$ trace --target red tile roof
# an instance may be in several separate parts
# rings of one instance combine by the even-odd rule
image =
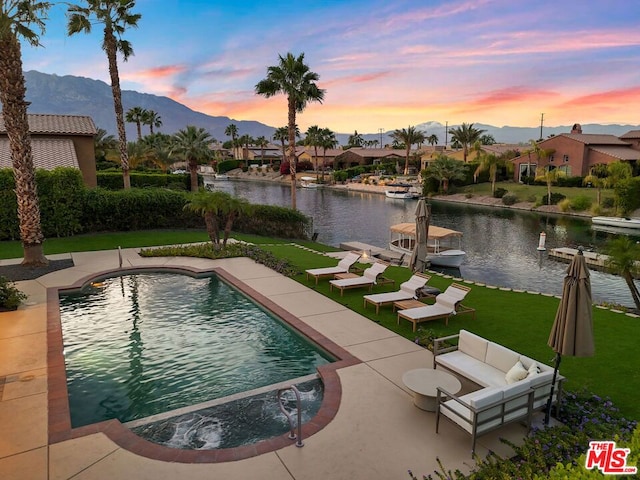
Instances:
[[[619,137],[619,138],[624,139],[636,139],[640,138],[640,130],[632,130],[628,132]]]
[[[96,134],[96,127],[91,117],[87,116],[65,115],[41,114],[28,114],[28,121],[31,134],[64,135],[69,135],[92,136]],[[6,130],[3,117],[0,113],[0,134],[6,134]]]
[[[622,160],[626,160],[631,161],[640,159],[640,151],[631,149],[627,147],[621,146],[599,146],[595,147],[590,147],[590,149],[597,152],[602,153],[617,159]]]
[[[561,136],[578,141],[587,145],[611,145],[628,146],[629,144],[621,140],[617,137],[613,135],[605,134],[570,134],[565,133],[558,135]],[[552,137],[546,141],[551,140],[555,137]]]
[[[68,167],[79,168],[78,162],[73,142],[71,139],[47,139],[31,138],[31,143],[34,168],[50,170],[59,167]],[[9,142],[7,138],[0,138],[0,168],[12,168],[12,163]]]

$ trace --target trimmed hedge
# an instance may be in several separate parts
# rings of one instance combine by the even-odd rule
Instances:
[[[40,201],[42,230],[45,237],[66,237],[79,233],[174,228],[204,228],[204,221],[200,215],[183,209],[190,197],[190,193],[163,188],[136,188],[113,191],[104,188],[88,189],[83,184],[80,171],[69,168],[60,168],[52,171],[36,170],[36,179]],[[255,204],[252,216],[238,218],[234,224],[234,230],[239,232],[287,238],[306,238],[311,226],[311,219],[300,212],[282,207]],[[20,238],[13,169],[0,169],[0,240],[16,240]]]
[[[131,171],[130,176],[131,186],[141,188],[167,188],[175,190],[181,190],[190,191],[190,174],[167,174],[151,173]],[[121,171],[97,171],[97,185],[99,187],[111,190],[123,190],[123,177]]]
[[[615,204],[618,210],[624,215],[628,214],[640,207],[640,177],[635,177],[621,180],[614,186],[615,198]]]

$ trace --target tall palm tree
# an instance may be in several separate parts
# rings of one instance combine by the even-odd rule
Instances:
[[[149,161],[158,167],[165,170],[174,162],[174,158],[171,155],[172,142],[173,138],[169,135],[160,133],[156,133],[145,136],[141,142],[147,145]]]
[[[463,149],[463,154],[464,162],[467,163],[467,158],[469,146],[474,144],[486,130],[474,128],[473,123],[469,124],[463,123],[460,126],[451,128],[449,131],[452,143],[457,143],[461,145]]]
[[[426,138],[426,142],[433,146],[437,144],[439,140],[437,135],[435,134],[431,134]]]
[[[234,154],[234,159],[236,156],[237,139],[238,133],[238,129],[236,125],[232,123],[228,125],[225,129],[225,135],[230,136],[231,138],[232,143],[232,147]]]
[[[497,156],[494,154],[490,154],[482,153],[480,159],[480,163],[475,172],[474,173],[474,177],[477,177],[482,171],[487,170],[489,171],[489,179],[491,182],[492,190],[491,188],[492,196],[495,194],[496,186],[496,182],[498,167],[502,166],[504,162],[502,158]]]
[[[273,140],[281,142],[282,154],[282,161],[284,162],[286,158],[286,142],[288,139],[288,127],[284,126],[276,129],[273,135]]]
[[[606,164],[600,163],[598,164],[594,164],[590,169],[589,175],[585,176],[583,180],[583,185],[587,185],[592,186],[596,188],[597,196],[596,202],[598,207],[601,205],[601,190],[609,185],[609,180],[608,165]]]
[[[97,128],[96,133],[94,137],[94,148],[96,161],[100,161],[106,159],[107,154],[112,151],[116,149],[118,145],[117,140],[104,129],[100,128]]]
[[[158,128],[162,126],[162,122],[161,118],[159,114],[153,110],[145,110],[144,118],[143,120],[143,124],[148,125],[150,129],[150,134],[153,135],[154,133],[154,127]]]
[[[445,194],[448,192],[449,183],[453,180],[462,180],[465,178],[464,167],[464,163],[441,154],[439,154],[435,161],[431,162],[425,170],[423,170],[422,174],[424,178],[434,178],[440,183],[440,187]],[[426,185],[425,181],[422,185]]]
[[[268,145],[269,143],[266,137],[264,136],[259,136],[255,141],[256,146],[260,147],[261,151],[261,155],[260,164],[263,165],[264,161],[264,155],[265,149]]]
[[[119,145],[125,190],[130,188],[129,167],[127,148],[127,143],[117,59],[118,52],[122,54],[124,62],[128,60],[129,56],[133,55],[133,48],[129,41],[123,39],[122,36],[127,29],[136,27],[141,15],[132,13],[135,4],[135,0],[86,0],[87,7],[72,4],[68,8],[69,16],[67,30],[69,36],[80,32],[90,33],[92,29],[92,24],[97,23],[104,25],[104,36],[102,46],[107,56],[119,141]]]
[[[332,149],[337,148],[338,142],[333,131],[328,128],[323,128],[321,132],[321,138],[320,142],[323,149],[322,179],[324,183],[324,178],[326,163],[326,149]]]
[[[608,256],[607,265],[613,271],[623,277],[630,291],[637,309],[640,310],[640,293],[634,279],[634,277],[640,274],[640,245],[626,236],[621,236],[609,241],[605,246],[605,251]]]
[[[198,192],[198,183],[197,168],[199,164],[205,163],[213,157],[213,152],[209,146],[215,141],[208,132],[203,128],[190,125],[183,129],[178,131],[173,138],[173,144],[171,150],[171,154],[181,156],[187,163],[190,174],[191,188],[192,192]]]
[[[322,130],[318,125],[313,125],[308,128],[306,134],[305,141],[305,145],[314,147],[314,167],[318,177],[318,147],[321,146],[322,138]]]
[[[47,265],[48,261],[43,252],[44,237],[41,226],[39,201],[37,191],[27,116],[26,88],[24,79],[21,53],[20,36],[32,46],[39,46],[39,36],[32,28],[32,24],[44,34],[44,23],[51,3],[25,0],[13,0],[0,2],[0,100],[3,118],[9,141],[15,184],[15,192],[17,199],[20,236],[23,247],[23,265],[28,266]]]
[[[288,52],[285,57],[279,54],[279,65],[267,67],[267,76],[255,86],[255,92],[268,98],[281,93],[287,96],[288,114],[288,159],[290,163],[292,208],[296,210],[296,180],[295,157],[295,147],[296,113],[303,112],[308,102],[315,101],[322,103],[324,98],[325,90],[319,88],[315,82],[319,79],[319,75],[309,70],[309,66],[304,63],[304,52],[297,57]]]
[[[255,141],[249,134],[243,134],[238,140],[239,145],[242,147],[242,157],[245,162],[247,169],[249,165],[249,146]]]
[[[406,129],[396,129],[390,136],[399,143],[403,143],[405,147],[405,158],[404,175],[408,175],[409,169],[409,159],[411,146],[414,144],[422,144],[425,140],[425,136],[424,132],[417,130],[414,126],[410,126]]]
[[[126,112],[125,117],[126,122],[131,123],[135,123],[137,128],[137,136],[139,142],[142,139],[141,124],[144,123],[145,115],[147,114],[147,110],[146,110],[141,107],[137,106],[131,108]]]
[[[357,130],[355,130],[353,135],[348,136],[347,146],[350,148],[357,147],[362,147],[364,143],[364,139],[362,135],[357,132]]]

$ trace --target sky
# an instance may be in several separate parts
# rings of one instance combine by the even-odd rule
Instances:
[[[255,120],[274,127],[287,125],[287,108],[284,94],[267,99],[255,94],[255,85],[267,75],[267,67],[278,63],[279,55],[304,53],[305,64],[319,75],[318,86],[326,91],[323,103],[310,103],[296,118],[302,132],[313,124],[340,133],[377,133],[433,121],[455,125],[463,122],[528,127],[539,127],[543,113],[545,126],[581,124],[640,124],[640,3],[636,0],[535,0],[365,0],[280,0],[274,1],[138,0],[133,11],[142,15],[137,28],[124,33],[135,51],[127,62],[118,59],[122,89],[166,96],[202,113],[239,120]],[[110,84],[100,25],[95,25],[91,34],[66,35],[66,7],[57,3],[51,10],[38,48],[23,44],[23,69],[100,79]]]

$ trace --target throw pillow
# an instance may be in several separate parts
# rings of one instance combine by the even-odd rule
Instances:
[[[527,377],[528,378],[529,377],[537,374],[540,373],[539,367],[538,366],[536,362],[532,362],[528,370]]]
[[[505,378],[507,384],[511,384],[524,379],[527,376],[528,372],[524,367],[520,361],[517,361],[515,365],[506,373]]]

